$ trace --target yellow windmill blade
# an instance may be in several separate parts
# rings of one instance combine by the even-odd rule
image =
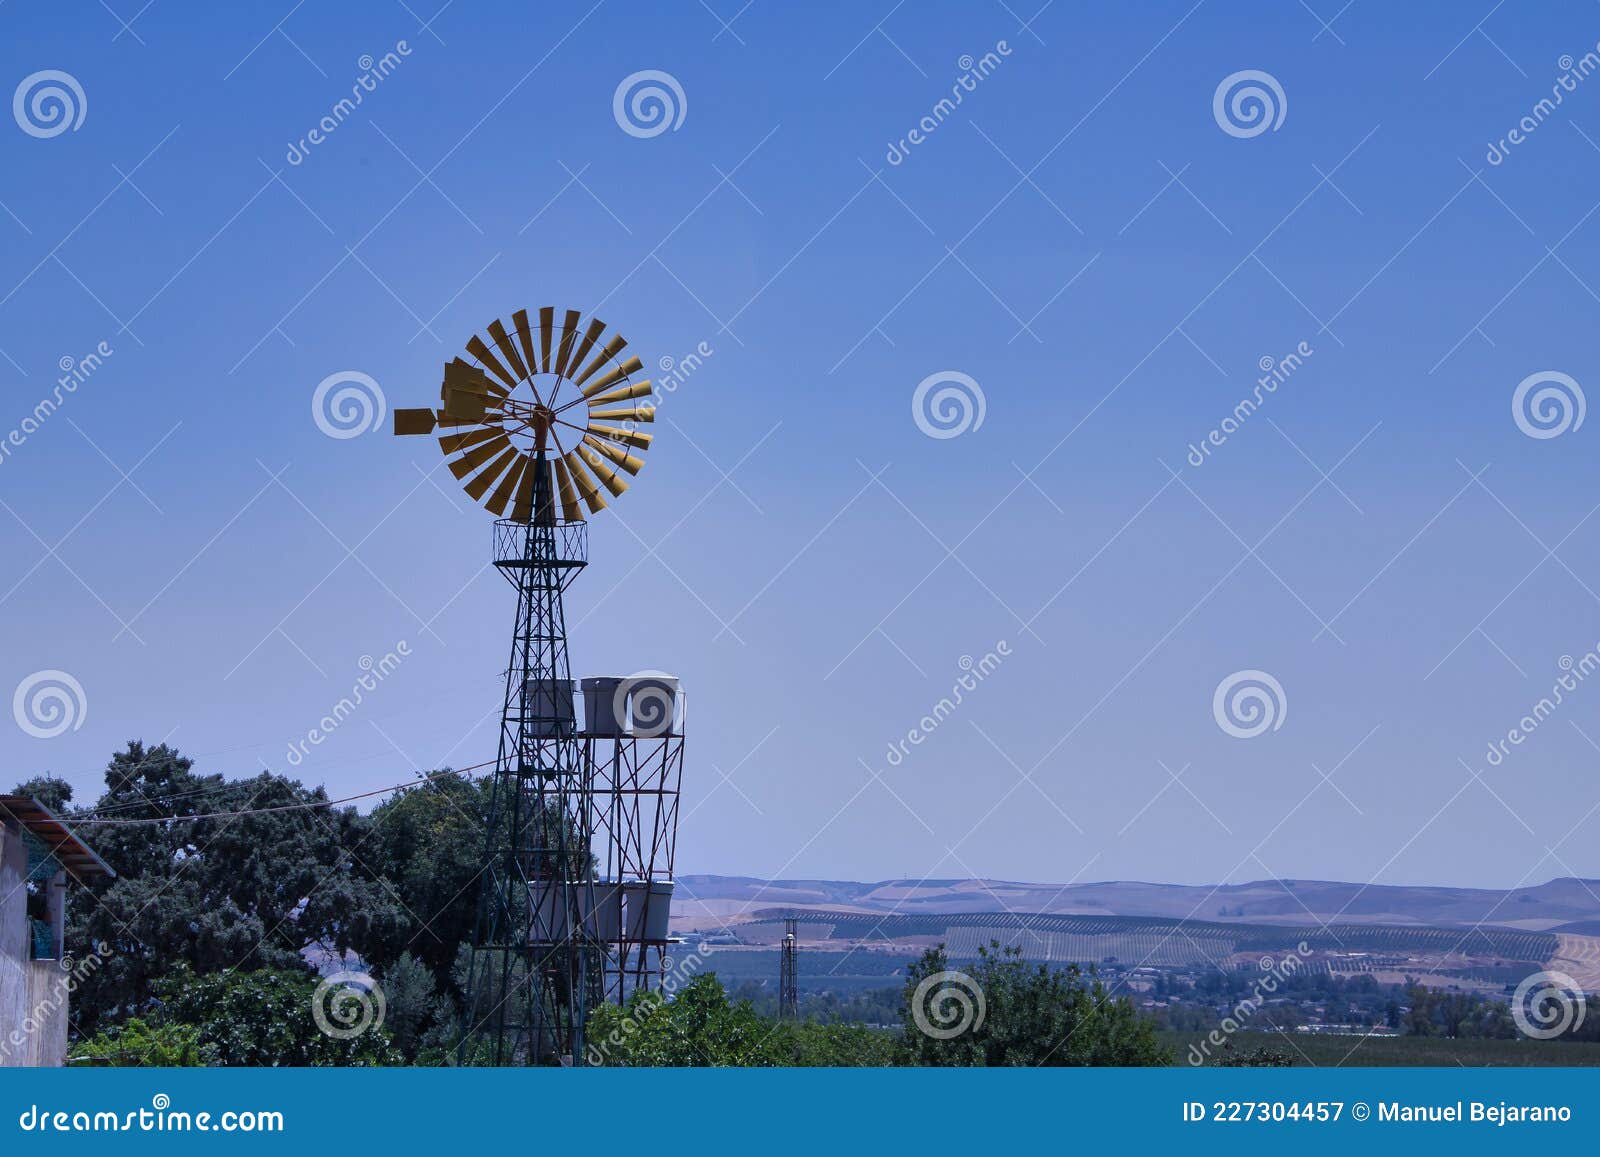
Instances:
[[[595,373],[608,362],[614,359],[619,352],[627,346],[627,341],[620,335],[614,335],[584,370],[573,379],[573,384],[580,387]]]
[[[592,448],[631,474],[637,474],[644,464],[643,459],[620,448],[587,434],[583,440],[583,444]]]
[[[482,501],[491,486],[520,458],[521,452],[508,440],[503,452],[492,461],[476,476],[463,487],[466,493],[476,501]]]
[[[569,376],[575,373],[587,357],[596,340],[606,327],[604,322],[596,318],[591,319],[585,333],[568,358],[567,367]]]
[[[474,335],[467,343],[467,350],[472,354],[509,389],[514,388],[519,380],[500,361],[479,336]]]
[[[546,306],[540,309],[541,355],[540,368],[543,373],[550,373],[550,365],[554,308]]]
[[[524,470],[519,483],[516,499],[512,509],[511,519],[521,522],[532,522],[534,513],[533,508],[537,470],[537,462],[533,462]]]
[[[614,496],[620,496],[628,487],[627,481],[623,478],[597,454],[585,445],[579,445],[576,451],[605,488]]]
[[[566,453],[563,459],[581,498],[592,514],[596,513],[608,505],[597,484],[589,475],[576,451]]]
[[[519,380],[527,377],[529,373],[522,360],[520,352],[512,342],[502,322],[498,318],[487,326],[487,330],[505,361],[515,373],[515,377]]]
[[[582,387],[581,391],[585,398],[591,398],[632,374],[640,371],[642,367],[639,357],[633,356]]]
[[[498,426],[481,426],[471,431],[441,436],[439,440],[442,450],[447,456],[472,447],[503,433]]]
[[[652,405],[643,405],[629,408],[591,409],[589,416],[591,420],[596,419],[650,423],[655,421],[656,408]]]
[[[526,308],[515,312],[512,317],[514,329],[519,339],[524,363],[530,375],[540,372],[540,363],[537,357],[533,332]]]
[[[653,394],[653,383],[647,379],[636,383],[630,383],[598,395],[590,397],[588,401],[591,406],[631,400]]]
[[[582,521],[582,512],[576,490],[564,459],[558,457],[553,460],[554,470],[564,517],[569,521]]]
[[[567,310],[562,325],[562,336],[552,370],[559,378],[567,376],[569,359],[574,344],[578,337],[577,328],[581,315],[578,310]]]
[[[449,464],[449,468],[458,480],[464,479],[484,465],[491,457],[511,447],[510,439],[501,430],[495,430],[492,437],[470,450],[455,461]]]
[[[642,432],[625,430],[600,424],[590,424],[588,434],[606,438],[642,449],[648,449],[653,440],[653,435]]]
[[[519,454],[494,491],[485,502],[486,509],[498,516],[503,516],[517,489],[524,472],[532,469],[532,460],[527,454]]]

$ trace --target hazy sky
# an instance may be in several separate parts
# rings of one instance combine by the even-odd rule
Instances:
[[[1600,872],[1600,678],[1582,679],[1600,636],[1599,418],[1580,424],[1574,403],[1600,380],[1600,76],[1591,76],[1600,10],[1578,0],[1534,6],[1189,3],[1100,6],[1013,4],[580,4],[261,4],[107,10],[15,0],[0,10],[0,94],[25,89],[0,125],[0,693],[61,670],[84,691],[65,733],[24,711],[0,730],[6,780],[55,770],[93,798],[108,754],[131,737],[172,741],[208,771],[286,770],[343,796],[491,758],[513,592],[487,564],[491,518],[461,495],[431,440],[390,438],[386,411],[435,399],[440,366],[489,320],[540,305],[599,311],[650,364],[712,351],[667,397],[639,486],[591,524],[591,565],[568,595],[576,673],[680,672],[691,703],[679,871],[848,878],[986,876],[1207,882],[1277,876],[1506,886]],[[387,407],[374,432],[331,438],[313,417],[318,384],[345,371],[371,376]],[[287,753],[376,659],[405,642],[410,653],[346,724],[293,768]],[[682,123],[659,133],[613,112],[623,78],[648,69],[671,75]],[[1214,713],[1220,683],[1265,671],[1275,729]],[[110,353],[36,428],[24,421],[101,342]],[[1573,686],[1520,743],[1506,740],[1564,672]],[[983,403],[927,435],[943,389]],[[29,96],[55,85],[79,108],[67,129]],[[1241,85],[1267,94],[1270,127],[1227,100]],[[1190,454],[1246,400],[1246,417],[1193,465]],[[1258,392],[1262,361],[1295,354],[1281,382]],[[965,658],[987,673],[946,713]]]

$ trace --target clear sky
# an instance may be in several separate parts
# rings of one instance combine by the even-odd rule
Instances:
[[[14,0],[0,8],[0,96],[25,88],[0,127],[0,693],[61,670],[84,692],[67,731],[23,713],[0,730],[5,778],[61,772],[92,799],[107,755],[130,738],[169,739],[211,772],[288,771],[343,796],[491,758],[513,593],[488,564],[491,518],[461,495],[431,440],[388,437],[387,410],[434,400],[441,366],[490,320],[541,305],[596,311],[651,364],[711,351],[662,401],[657,443],[636,489],[591,523],[591,565],[568,595],[577,673],[680,672],[691,702],[679,871],[847,878],[984,876],[1209,882],[1277,876],[1505,886],[1600,872],[1600,678],[1581,679],[1600,635],[1599,417],[1549,438],[1527,414],[1546,387],[1572,400],[1600,382],[1600,76],[1585,75],[1600,32],[1595,4],[1043,4],[576,3],[201,4]],[[387,408],[374,432],[331,438],[313,416],[318,383],[346,371],[370,376]],[[409,655],[334,735],[291,767],[288,753],[376,659],[405,642]],[[674,128],[616,117],[618,85],[645,69],[676,81]],[[1218,685],[1248,670],[1272,675],[1275,730],[1214,713]],[[1271,126],[1213,100],[1226,77],[1265,72]],[[983,418],[914,419],[920,382],[981,399]],[[101,342],[110,353],[36,425],[25,420]],[[1489,759],[1562,674],[1573,663],[1562,704]],[[55,85],[77,106],[68,128],[30,95]],[[987,673],[946,712],[965,657]],[[1293,366],[1256,400],[1263,358]],[[1246,417],[1190,462],[1245,398]]]

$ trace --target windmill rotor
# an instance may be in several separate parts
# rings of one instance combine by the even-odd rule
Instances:
[[[610,505],[641,469],[654,436],[637,428],[654,421],[656,408],[647,401],[654,390],[637,356],[622,357],[628,342],[596,317],[584,324],[580,311],[566,310],[558,322],[555,308],[546,306],[532,320],[527,310],[518,310],[507,323],[496,318],[466,342],[465,354],[445,364],[438,407],[394,410],[394,433],[401,436],[438,434],[450,470],[470,496],[497,516],[523,522],[563,520],[576,523]]]

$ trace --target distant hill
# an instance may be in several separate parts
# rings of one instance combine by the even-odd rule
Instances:
[[[706,875],[679,876],[673,923],[683,929],[711,928],[758,918],[755,914],[778,907],[907,916],[996,913],[1145,917],[1227,923],[1416,925],[1434,927],[1492,926],[1529,931],[1587,932],[1600,926],[1600,880],[1557,878],[1536,886],[1511,890],[1376,885],[1310,880],[1267,880],[1211,887],[1120,881],[1056,885],[978,879],[896,880],[873,882],[763,879]]]

